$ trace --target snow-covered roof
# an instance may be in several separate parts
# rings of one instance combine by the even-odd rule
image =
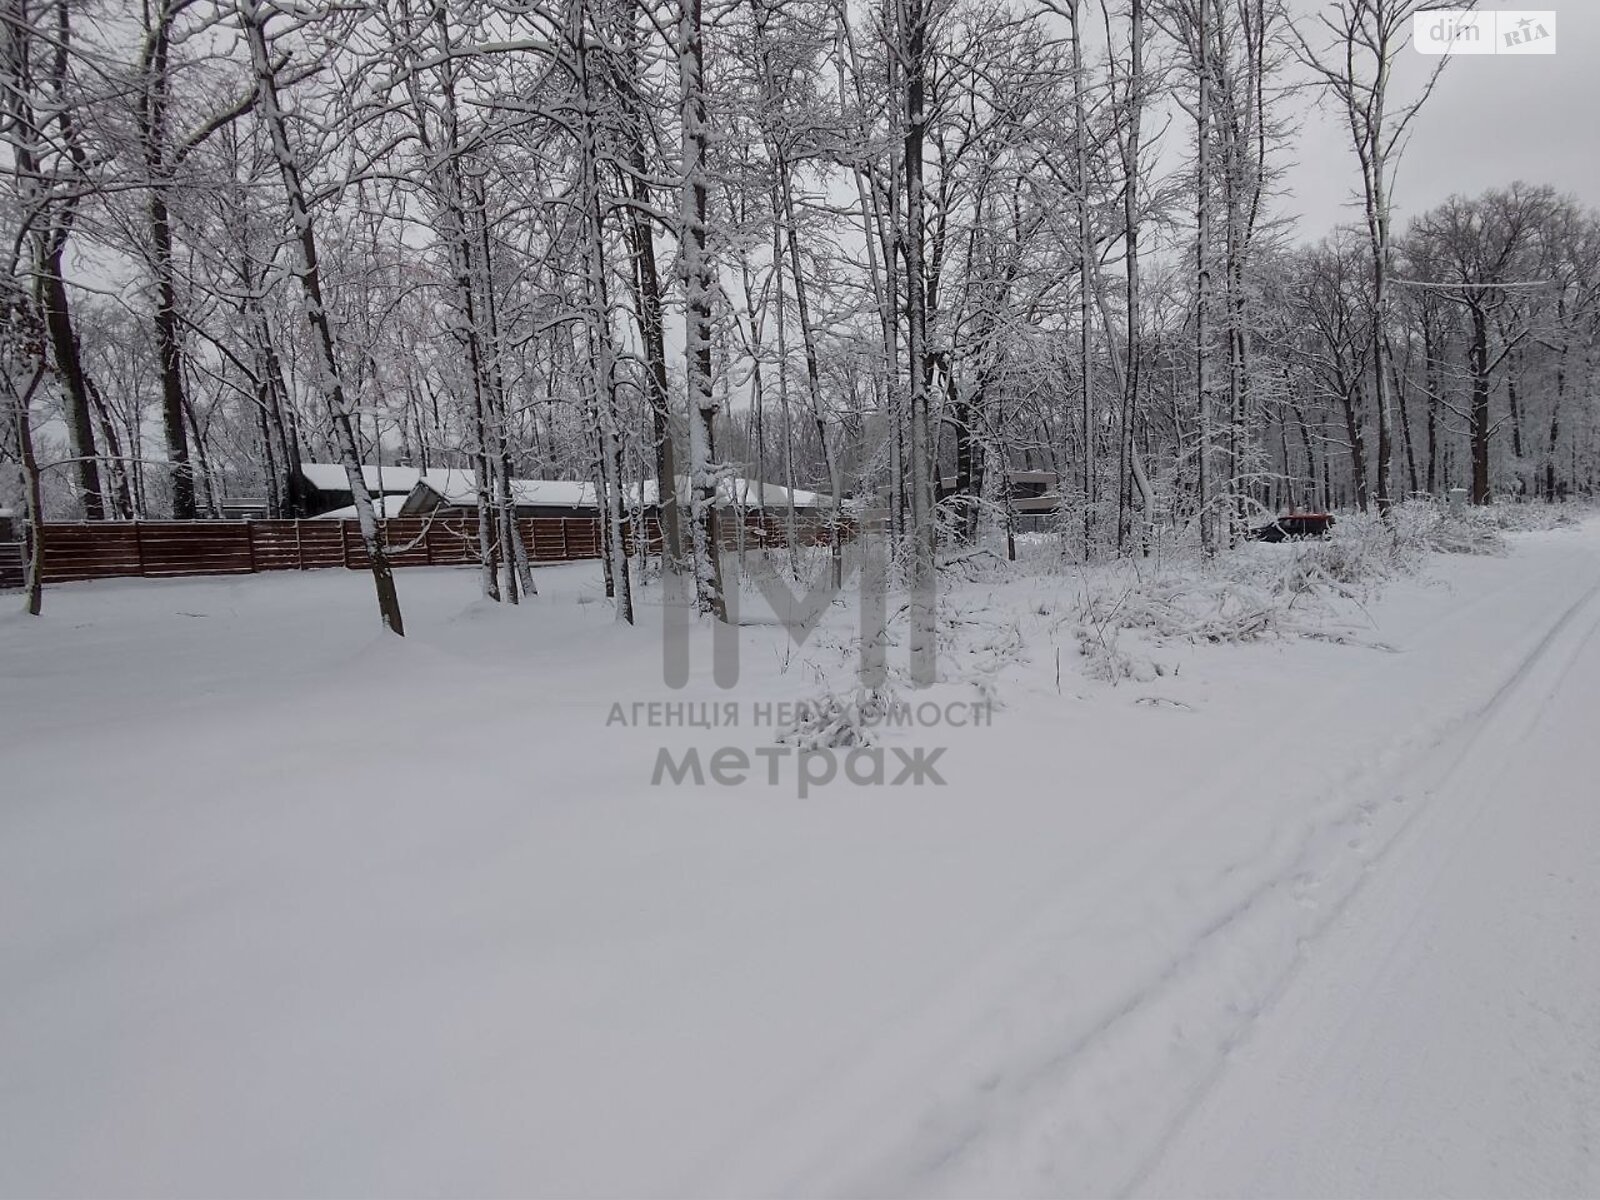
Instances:
[[[410,492],[425,472],[413,467],[366,464],[361,467],[364,482],[370,491],[390,494],[404,494]],[[298,464],[301,475],[318,491],[349,491],[349,481],[345,466],[341,464],[302,462]]]
[[[381,518],[392,518],[400,516],[405,497],[393,495],[380,495],[376,494],[371,497],[375,513]],[[352,505],[321,514],[311,519],[326,520],[358,520],[356,507]]]
[[[723,480],[721,491],[725,502],[737,502],[749,507],[786,508],[790,505],[790,490],[780,485],[739,478]],[[793,490],[793,505],[797,508],[812,508],[831,507],[832,497],[799,488]],[[686,500],[687,480],[680,480],[680,496]]]
[[[595,486],[591,483],[573,480],[518,479],[510,481],[514,504],[526,507],[592,508],[597,506]],[[418,485],[435,493],[449,506],[472,508],[478,503],[474,471],[452,468],[423,472]],[[722,504],[739,503],[747,507],[788,508],[790,501],[790,491],[779,485],[736,478],[723,480],[720,490]],[[658,502],[659,488],[655,479],[628,485],[625,503],[652,506]],[[797,508],[830,507],[830,499],[815,492],[795,488],[792,501]],[[689,500],[689,485],[686,476],[678,479],[678,501],[686,505]]]
[[[580,508],[595,506],[595,490],[592,484],[571,480],[549,480],[515,479],[510,482],[514,503],[521,506],[539,506]],[[457,468],[431,470],[421,473],[420,484],[439,495],[445,504],[456,507],[474,507],[477,502],[476,476],[473,471]]]
[[[719,486],[720,504],[725,505],[739,504],[745,507],[787,508],[790,502],[790,490],[780,485],[735,477],[722,479]],[[630,503],[638,497],[638,502],[651,506],[659,502],[659,482],[653,478],[629,485],[627,496]],[[828,507],[831,502],[829,498],[812,491],[793,489],[793,502],[796,508]],[[687,475],[677,478],[677,501],[685,507],[690,503],[691,487]]]

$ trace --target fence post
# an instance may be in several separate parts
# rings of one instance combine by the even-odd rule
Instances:
[[[259,573],[256,561],[252,523],[246,522],[242,529],[245,541],[251,573]]]
[[[305,563],[301,533],[301,525],[300,518],[296,517],[293,522],[294,528],[297,569],[303,570],[307,569]]]
[[[135,519],[132,523],[133,527],[135,556],[137,564],[139,577],[145,577],[146,573],[142,547],[141,521]]]

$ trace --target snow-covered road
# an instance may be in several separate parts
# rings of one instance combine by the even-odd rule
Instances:
[[[1069,882],[990,960],[948,1054],[964,1066],[904,1073],[932,1089],[894,1153],[800,1175],[792,1193],[975,1195],[1593,1195],[1600,1149],[1596,1048],[1600,1045],[1600,901],[1593,848],[1600,844],[1600,751],[1600,539],[1593,525],[1576,538],[1524,538],[1513,573],[1447,562],[1452,594],[1423,601],[1403,589],[1383,605],[1379,626],[1397,654],[1358,662],[1350,679],[1308,663],[1324,686],[1267,724],[1286,738],[1254,739],[1222,773],[1192,780],[1165,842],[1124,841],[1125,858]],[[865,1125],[893,1122],[885,1105]]]
[[[1591,588],[1576,599],[1485,708],[1394,779],[1394,799],[1416,809],[1322,936],[1306,945],[1303,963],[1248,1035],[1231,1050],[1215,1081],[1137,1189],[1154,1195],[1287,1196],[1594,1196],[1600,1193],[1600,594]]]
[[[658,625],[612,629],[587,568],[552,569],[537,604],[509,614],[470,602],[471,572],[409,571],[401,580],[411,636],[400,646],[375,638],[367,585],[354,573],[60,588],[44,623],[0,619],[0,1195],[623,1195],[1594,1194],[1599,1185],[1600,847],[1600,522],[1519,538],[1510,558],[1440,558],[1331,641],[1151,646],[1163,674],[1114,687],[1083,679],[1070,626],[1073,587],[1049,577],[975,586],[948,597],[966,660],[995,662],[993,725],[893,735],[942,738],[946,787],[913,788],[653,787],[650,772],[660,746],[771,744],[772,730],[614,728],[612,705],[660,696]],[[768,626],[748,630],[741,703],[811,695],[814,676]],[[934,690],[940,702],[973,695],[966,682]]]

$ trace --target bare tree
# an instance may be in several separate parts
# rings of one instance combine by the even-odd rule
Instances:
[[[285,192],[298,255],[293,271],[302,289],[307,322],[312,333],[317,376],[356,509],[363,546],[368,557],[383,626],[401,637],[404,627],[392,570],[377,522],[357,445],[332,326],[324,299],[315,229],[298,161],[288,138],[287,121],[278,95],[277,65],[271,53],[266,27],[268,12],[258,0],[238,0],[238,18],[250,50],[259,116],[268,133]]]
[[[1387,315],[1392,245],[1391,211],[1393,172],[1411,125],[1435,87],[1449,58],[1441,57],[1418,95],[1399,103],[1391,93],[1393,60],[1404,48],[1415,14],[1428,6],[1427,0],[1334,0],[1316,18],[1332,44],[1316,48],[1303,32],[1297,34],[1301,58],[1341,106],[1360,169],[1361,199],[1371,261],[1371,327],[1377,446],[1376,500],[1381,511],[1387,511],[1392,501],[1393,424],[1389,366],[1383,328]]]
[[[682,172],[679,238],[685,289],[685,357],[689,404],[691,530],[693,538],[696,603],[700,610],[724,621],[729,617],[723,590],[718,504],[721,488],[716,464],[715,427],[719,407],[714,386],[712,351],[712,303],[715,286],[713,266],[708,250],[707,220],[710,185],[707,160],[709,142],[702,0],[678,0],[677,47],[682,133]]]

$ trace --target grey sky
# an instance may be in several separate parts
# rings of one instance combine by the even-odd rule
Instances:
[[[1547,183],[1589,205],[1600,206],[1600,0],[1482,0],[1481,9],[1554,10],[1557,14],[1557,54],[1534,56],[1477,55],[1452,58],[1432,98],[1419,117],[1398,173],[1394,195],[1397,227],[1455,193],[1471,194],[1520,179],[1530,183]],[[1338,224],[1359,220],[1359,209],[1350,206],[1355,167],[1348,134],[1325,97],[1307,117],[1292,146],[1296,163],[1285,172],[1280,210],[1301,216],[1297,237],[1314,240]],[[1414,96],[1437,60],[1407,48],[1400,62],[1396,85],[1406,97]],[[1319,0],[1296,0],[1302,12],[1315,11]]]

